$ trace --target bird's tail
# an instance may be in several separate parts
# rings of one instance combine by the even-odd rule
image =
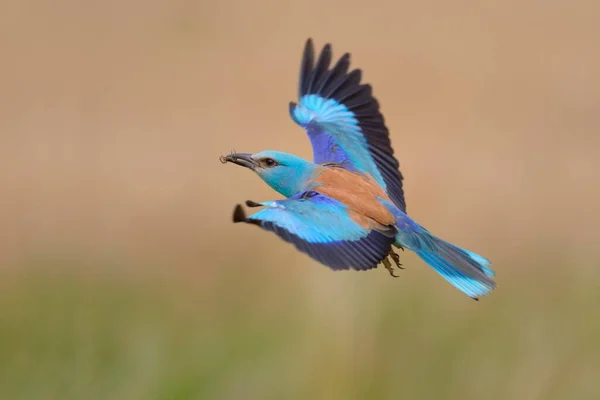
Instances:
[[[477,300],[479,296],[483,296],[491,292],[495,287],[495,283],[493,279],[495,274],[490,265],[490,261],[479,255],[453,245],[441,239],[436,237],[422,227],[417,235],[420,245],[416,251],[417,255],[438,272],[445,279],[457,288],[469,296]]]

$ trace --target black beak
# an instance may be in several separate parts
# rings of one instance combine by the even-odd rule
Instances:
[[[259,164],[252,158],[252,154],[248,153],[234,153],[229,155],[220,157],[220,161],[223,163],[231,162],[238,165],[254,170]]]

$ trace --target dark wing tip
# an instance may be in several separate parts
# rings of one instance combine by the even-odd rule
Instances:
[[[248,200],[244,203],[249,207],[262,207],[263,205],[259,203],[255,202],[251,200]]]
[[[296,109],[297,105],[298,104],[294,102],[290,102],[289,105],[289,113],[291,118],[298,123],[294,115],[294,110]]]
[[[235,208],[233,214],[233,222],[236,223],[242,222],[246,222],[246,216],[245,212],[240,204],[237,204]]]
[[[316,94],[325,99],[332,99],[344,105],[356,118],[362,134],[366,140],[369,152],[386,185],[386,189],[394,204],[402,210],[406,210],[403,188],[403,176],[399,170],[399,164],[394,154],[386,124],[378,101],[373,95],[373,90],[370,84],[361,83],[363,77],[361,68],[350,69],[350,52],[344,53],[331,69],[332,53],[332,47],[330,43],[325,44],[317,56],[313,42],[310,37],[306,42],[302,59],[299,90],[300,103],[304,96]],[[302,125],[295,117],[296,104],[290,104],[289,111],[291,117],[297,124]]]

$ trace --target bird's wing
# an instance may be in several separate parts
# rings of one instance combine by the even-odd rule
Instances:
[[[356,214],[341,202],[313,191],[307,191],[286,199],[261,203],[247,202],[247,206],[264,206],[265,208],[247,218],[240,204],[234,211],[234,222],[243,222],[255,224],[264,229],[275,233],[284,240],[295,245],[296,248],[323,264],[335,270],[349,269],[364,270],[375,268],[388,254],[394,241],[395,230],[394,226],[384,226],[362,215]]]
[[[405,212],[406,208],[402,184],[403,177],[399,170],[399,164],[393,154],[388,131],[376,100],[372,95],[371,85],[361,83],[361,69],[349,71],[350,55],[346,52],[331,69],[332,56],[330,44],[325,45],[316,62],[312,40],[308,39],[304,51],[300,74],[299,103],[290,103],[290,113],[293,120],[305,129],[311,141],[315,163],[334,163],[339,164],[350,170],[354,170],[369,174],[383,187],[397,207]]]

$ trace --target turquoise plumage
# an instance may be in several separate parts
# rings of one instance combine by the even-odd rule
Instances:
[[[293,155],[270,150],[257,153],[234,153],[222,158],[222,162],[230,162],[249,168],[286,199],[259,203],[247,201],[249,207],[264,207],[249,217],[238,204],[234,212],[234,221],[254,224],[277,235],[314,259],[335,270],[346,269],[365,270],[375,268],[381,263],[395,276],[389,257],[400,268],[399,258],[393,249],[398,248],[412,250],[452,285],[474,299],[487,294],[495,288],[494,273],[488,260],[474,253],[451,244],[435,236],[407,215],[399,163],[394,156],[386,126],[370,86],[361,83],[361,70],[349,70],[349,54],[344,54],[331,69],[331,45],[325,45],[316,62],[312,42],[309,38],[305,47],[300,76],[299,103],[290,103],[290,114],[293,120],[306,131],[313,147],[313,163]]]
[[[265,208],[251,216],[246,218],[240,205],[235,211],[235,221],[253,223],[275,233],[315,259],[335,269],[353,269],[360,270],[374,268],[389,252],[389,247],[394,241],[396,230],[391,226],[370,230],[365,228],[349,217],[349,207],[339,201],[320,194],[315,191],[306,191],[288,199],[261,203],[247,202],[251,206],[264,206]]]

